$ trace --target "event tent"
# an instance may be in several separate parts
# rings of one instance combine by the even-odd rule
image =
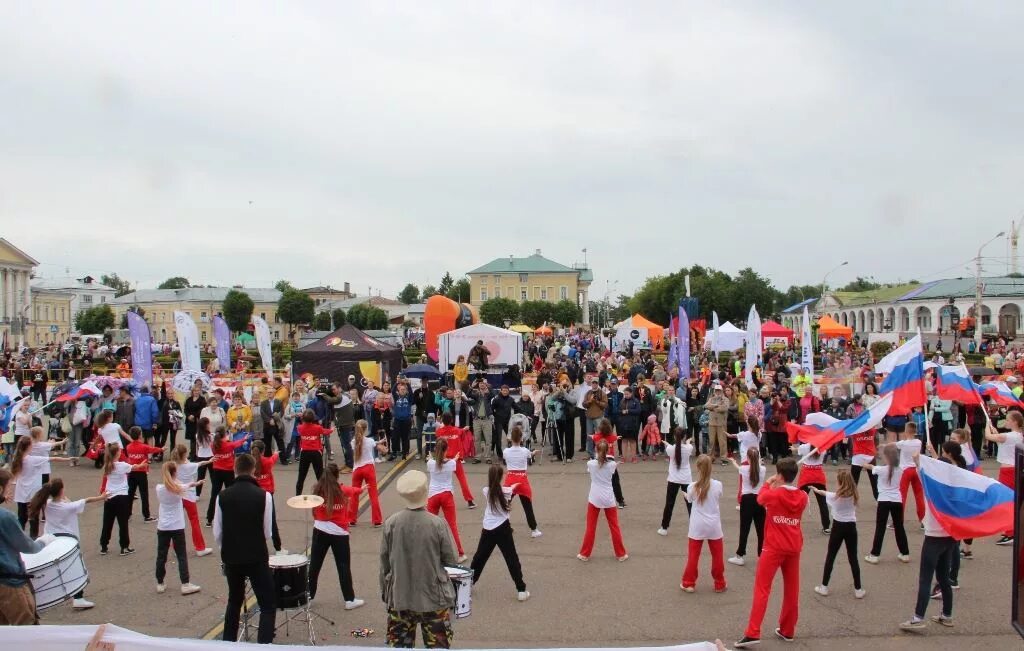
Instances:
[[[438,339],[439,357],[439,367],[443,370],[456,363],[458,356],[463,355],[468,358],[469,352],[478,341],[482,341],[491,354],[488,360],[489,365],[502,365],[509,366],[522,364],[523,340],[519,333],[487,324],[480,323],[461,328],[439,335]]]
[[[842,325],[837,322],[829,315],[824,315],[818,322],[818,337],[823,338],[838,338],[842,337],[848,340],[852,339],[853,333],[852,328]]]
[[[732,323],[728,321],[720,325],[717,337],[717,350],[721,352],[734,351],[745,347],[746,332],[733,325]],[[715,337],[714,332],[709,330],[705,338],[705,348],[711,348]]]
[[[785,339],[787,343],[793,343],[794,331],[776,322],[770,320],[763,323],[761,327],[763,341],[766,345],[770,340],[776,340]]]
[[[631,329],[646,330],[648,343],[650,347],[656,350],[661,350],[664,346],[664,327],[651,321],[640,314],[634,314],[629,318],[615,325],[617,331],[627,328]]]
[[[403,355],[400,348],[386,344],[373,338],[350,324],[347,324],[317,341],[292,352],[292,371],[294,378],[310,372],[317,380],[325,379],[331,381],[344,380],[350,375],[355,375],[360,385],[365,384],[364,379],[371,379],[378,385],[385,379],[393,380],[402,369]]]

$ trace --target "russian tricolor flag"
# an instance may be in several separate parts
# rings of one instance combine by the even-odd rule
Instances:
[[[875,371],[887,374],[878,390],[881,395],[892,392],[893,396],[890,412],[894,414],[908,414],[914,407],[926,405],[927,399],[924,378],[924,359],[920,333],[875,364]]]
[[[920,456],[919,473],[930,512],[952,538],[959,540],[993,535],[1014,529],[1014,491],[993,479],[929,457]]]
[[[965,366],[961,365],[954,366],[934,366],[935,374],[935,384],[936,394],[940,399],[956,401],[964,405],[981,405],[982,401],[978,391],[978,387],[972,380]]]
[[[70,390],[56,398],[56,402],[66,402],[98,396],[102,394],[100,388],[92,381],[86,381],[79,386]]]
[[[890,393],[881,397],[876,403],[853,418],[845,420],[838,420],[821,412],[808,414],[804,426],[787,422],[787,429],[790,435],[823,451],[851,436],[876,429],[890,408],[894,395]]]
[[[1022,403],[1012,391],[1004,382],[997,381],[987,382],[979,386],[981,393],[992,400],[998,405],[1010,407],[1021,407]]]

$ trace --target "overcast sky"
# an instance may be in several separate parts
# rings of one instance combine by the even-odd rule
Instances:
[[[1024,66],[1024,3],[990,2],[523,2],[176,2],[7,3],[0,28],[0,233],[42,262],[41,276],[112,272],[148,288],[175,274],[200,283],[267,286],[278,279],[395,294],[407,282],[436,284],[445,270],[460,274],[497,257],[542,252],[565,265],[582,259],[584,246],[596,278],[591,298],[602,298],[610,281],[628,294],[647,277],[697,262],[732,272],[751,265],[780,286],[821,283],[823,273],[845,259],[851,264],[829,277],[833,286],[864,274],[885,281],[963,276],[977,246],[1024,215]],[[1007,247],[1002,241],[988,247],[987,272],[1005,273]]]

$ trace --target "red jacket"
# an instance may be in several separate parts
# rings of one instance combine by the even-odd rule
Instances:
[[[795,487],[771,487],[765,484],[756,499],[766,510],[764,533],[764,549],[787,554],[798,553],[802,550],[803,540],[801,525],[801,518],[808,501],[808,495]]]
[[[261,455],[257,458],[257,462],[261,465],[258,473],[253,475],[258,485],[267,492],[273,494],[275,490],[275,482],[273,472],[274,465],[279,459],[279,452],[275,452],[271,457]]]
[[[326,506],[326,502],[313,510],[313,519],[319,521],[329,521],[347,531],[351,520],[350,506],[351,500],[358,499],[361,489],[357,489],[343,484],[339,484],[342,492],[345,499],[333,504],[332,512],[328,514]]]
[[[324,428],[317,423],[307,423],[303,422],[297,426],[297,431],[299,435],[299,445],[300,451],[323,451],[323,442],[322,437],[328,434],[330,430]]]
[[[132,441],[122,453],[121,460],[132,465],[144,463],[148,460],[148,455],[153,454],[161,453],[164,449],[148,445],[140,441]],[[146,469],[138,472],[148,472],[148,464]]]
[[[234,472],[234,450],[243,445],[247,441],[244,438],[237,441],[230,441],[226,439],[221,442],[219,447],[213,449],[214,454],[213,459],[212,468],[217,470]]]
[[[462,446],[461,439],[464,429],[459,427],[443,425],[435,431],[436,440],[446,439],[448,444],[446,455],[447,460],[453,458],[458,454],[462,452]]]

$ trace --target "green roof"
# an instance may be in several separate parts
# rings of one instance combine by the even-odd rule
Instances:
[[[519,258],[513,257],[499,258],[468,272],[468,274],[532,273],[572,273],[580,275],[580,280],[586,281],[594,279],[590,269],[568,267],[546,258],[537,253],[528,257]]]
[[[841,304],[845,308],[854,307],[882,302],[893,302],[919,286],[917,283],[882,287],[878,289],[859,292],[840,291],[831,293]]]

